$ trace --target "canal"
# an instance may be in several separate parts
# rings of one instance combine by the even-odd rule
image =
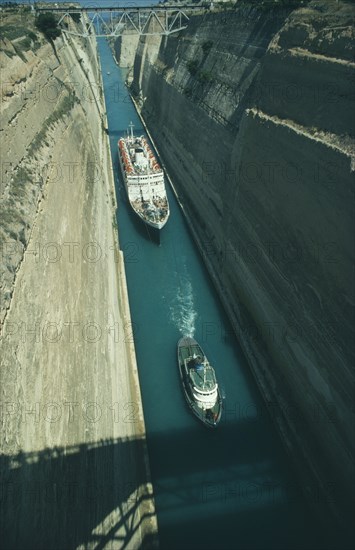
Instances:
[[[303,497],[303,489],[294,474],[235,337],[202,262],[172,191],[168,189],[171,212],[169,221],[163,230],[160,247],[151,240],[145,229],[138,224],[128,205],[123,185],[117,172],[117,141],[132,120],[137,134],[143,133],[142,125],[129,98],[123,82],[123,73],[115,64],[107,42],[99,39],[99,47],[103,76],[118,206],[117,218],[121,248],[124,252],[131,312],[146,426],[150,462],[158,520],[161,549],[240,549],[279,550],[325,548],[325,543],[320,538]],[[216,371],[217,377],[225,392],[224,413],[218,430],[208,430],[191,415],[184,400],[178,377],[176,347],[178,339],[185,334],[195,335]]]

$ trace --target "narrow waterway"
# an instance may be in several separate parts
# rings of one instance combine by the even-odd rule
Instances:
[[[129,296],[147,432],[150,461],[158,519],[161,549],[278,549],[283,550],[325,548],[324,541],[320,539],[302,494],[302,487],[295,477],[240,349],[202,263],[172,191],[168,189],[171,212],[170,218],[162,233],[160,246],[151,241],[145,229],[138,224],[127,202],[124,188],[117,172],[117,140],[126,130],[131,120],[135,126],[135,132],[142,133],[142,126],[125,89],[122,72],[115,64],[107,42],[100,39],[99,48],[103,73],[110,139],[119,207],[117,216],[120,242],[125,255]],[[176,354],[177,340],[184,334],[193,335],[202,345],[226,393],[223,418],[217,430],[208,430],[193,417],[185,403],[179,381]]]

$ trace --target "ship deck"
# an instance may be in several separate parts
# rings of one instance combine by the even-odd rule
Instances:
[[[192,367],[189,371],[190,376],[196,388],[202,391],[211,391],[215,388],[216,384],[216,380],[214,371],[211,366],[207,366],[204,370],[204,372],[202,368],[199,372],[198,366],[197,368]]]
[[[163,171],[162,169],[154,171],[150,168],[145,168],[137,166],[132,159],[133,168],[134,172],[130,175],[138,175],[138,176],[142,175],[159,176],[163,175]]]
[[[187,368],[188,366],[190,376],[195,387],[203,391],[211,391],[217,384],[214,369],[209,365],[206,366],[201,364],[207,360],[200,345],[193,339],[188,337],[180,340],[178,349],[179,353],[180,361],[184,362],[187,361]],[[199,365],[201,366],[199,370]]]

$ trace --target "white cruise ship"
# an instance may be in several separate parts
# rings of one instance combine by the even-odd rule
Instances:
[[[125,186],[130,204],[132,208],[142,221],[154,228],[159,230],[164,226],[168,219],[170,211],[166,191],[164,179],[164,173],[157,161],[145,137],[144,136],[136,137],[133,132],[133,124],[130,122],[130,132],[127,132],[127,136],[121,138],[118,142],[118,155]]]

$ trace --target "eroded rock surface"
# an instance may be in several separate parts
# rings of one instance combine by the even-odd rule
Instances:
[[[0,211],[1,260],[0,265],[0,320],[1,418],[2,426],[0,468],[3,504],[0,522],[2,544],[7,548],[93,548],[99,545],[120,548],[125,544],[133,548],[141,547],[146,536],[157,534],[145,443],[145,432],[126,289],[124,267],[115,229],[115,201],[110,152],[103,126],[105,119],[98,59],[94,41],[60,37],[55,40],[55,49],[38,35],[36,48],[18,51],[11,39],[4,42],[0,60],[2,81],[1,128],[2,180]]]
[[[192,17],[187,30],[162,40],[141,39],[135,59],[133,89],[144,117],[172,178],[208,265],[260,387],[309,490],[316,486],[320,496],[314,506],[322,514],[328,506],[348,529],[351,521],[354,440],[353,433],[354,348],[353,344],[354,276],[354,124],[354,32],[352,26],[355,8],[349,3],[316,1],[296,10],[279,7],[266,10],[241,3],[234,11]]]

